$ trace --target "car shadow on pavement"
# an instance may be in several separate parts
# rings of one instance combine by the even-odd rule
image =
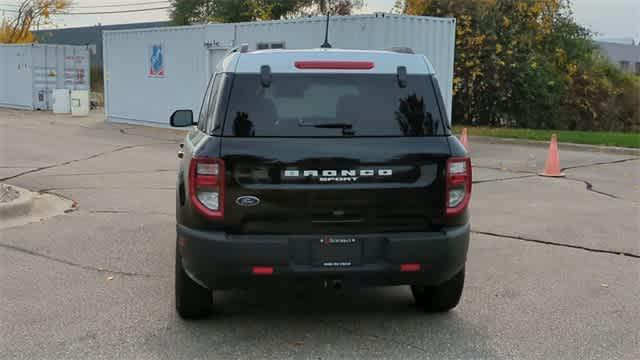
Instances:
[[[410,290],[406,287],[347,289],[337,291],[332,289],[290,290],[257,289],[215,292],[216,312],[210,318],[194,321],[185,321],[175,315],[170,321],[173,325],[164,333],[160,344],[157,337],[148,338],[150,347],[165,353],[155,354],[163,358],[186,356],[182,351],[188,349],[187,357],[203,357],[215,355],[236,358],[284,358],[296,354],[305,358],[394,358],[488,358],[497,358],[490,345],[486,326],[468,321],[458,309],[442,314],[430,314],[419,311],[415,308]]]

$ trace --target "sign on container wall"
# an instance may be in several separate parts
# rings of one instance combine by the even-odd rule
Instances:
[[[165,67],[163,46],[160,44],[154,44],[150,46],[149,57],[149,71],[148,73],[149,77],[165,77]]]
[[[88,85],[87,79],[87,75],[85,72],[88,67],[88,57],[84,55],[71,55],[69,56],[65,56],[64,73],[64,83],[66,87],[71,88],[74,86],[83,85]]]

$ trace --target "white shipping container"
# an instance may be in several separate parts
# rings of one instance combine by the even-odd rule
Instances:
[[[53,91],[57,89],[80,90],[89,90],[90,85],[89,58],[89,49],[85,46],[53,45],[33,44],[7,45],[3,44],[0,47],[0,106],[33,110],[51,110],[53,105]]]
[[[280,48],[297,49],[318,48],[324,40],[326,17],[314,17],[287,20],[241,23],[219,24],[112,31],[105,31],[103,35],[103,50],[105,73],[105,112],[108,120],[119,122],[146,123],[168,127],[168,118],[174,109],[192,109],[196,115],[209,77],[215,70],[215,66],[228,50],[243,43],[248,43],[250,49]],[[329,41],[334,48],[383,50],[395,47],[411,47],[416,53],[426,55],[434,66],[448,112],[451,113],[453,69],[455,38],[455,19],[387,14],[340,16],[330,17]]]

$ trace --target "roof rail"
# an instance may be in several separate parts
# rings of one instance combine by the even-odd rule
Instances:
[[[415,54],[415,52],[409,47],[393,47],[389,49],[386,50],[389,51],[398,53],[409,54]]]

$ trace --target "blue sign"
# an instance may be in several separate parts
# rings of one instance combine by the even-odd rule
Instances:
[[[163,49],[162,45],[157,44],[151,46],[149,72],[149,76],[156,77],[162,77],[165,75],[164,60],[163,53]]]

